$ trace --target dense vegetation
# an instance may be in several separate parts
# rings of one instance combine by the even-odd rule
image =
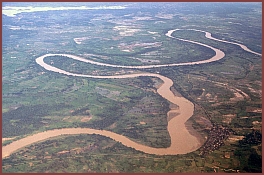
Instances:
[[[166,147],[170,146],[170,137],[167,131],[167,113],[172,105],[157,94],[156,89],[162,82],[156,78],[146,77],[123,79],[96,79],[67,76],[45,70],[35,62],[36,58],[47,53],[66,53],[83,57],[98,62],[121,65],[143,65],[177,63],[209,59],[215,54],[212,50],[198,45],[169,38],[165,35],[168,30],[179,28],[184,29],[192,28],[211,32],[213,37],[244,44],[254,51],[262,53],[262,25],[261,20],[262,12],[261,5],[256,3],[132,3],[124,10],[66,10],[20,13],[13,17],[2,15],[3,26],[2,71],[2,137],[12,139],[2,142],[3,146],[33,133],[60,128],[84,127],[108,130],[126,136],[135,141],[156,148]],[[194,135],[200,135],[201,142],[205,143],[201,149],[185,155],[165,156],[147,155],[102,136],[92,135],[62,136],[31,145],[18,151],[2,161],[2,172],[209,172],[262,172],[262,131],[262,76],[261,57],[245,51],[237,46],[210,40],[204,37],[204,33],[184,30],[172,33],[174,37],[200,42],[220,49],[226,53],[224,58],[216,62],[198,65],[134,70],[94,65],[85,63],[60,56],[45,57],[45,62],[66,71],[83,74],[102,75],[125,74],[143,72],[158,73],[173,80],[174,84],[172,89],[175,94],[179,94],[193,102],[195,106],[194,115],[187,121],[186,125],[195,129]],[[28,6],[32,3],[21,3],[17,6]],[[97,2],[89,4],[96,7]],[[55,3],[53,7],[62,5]],[[46,2],[39,5],[44,7]]]

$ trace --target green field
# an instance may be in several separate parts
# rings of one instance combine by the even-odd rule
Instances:
[[[137,3],[131,4],[127,3],[126,9],[82,10],[55,10],[19,13],[12,17],[2,14],[3,41],[2,46],[2,138],[13,138],[2,142],[3,146],[32,134],[52,129],[81,127],[111,131],[126,136],[132,140],[145,145],[157,148],[170,147],[170,136],[167,130],[168,121],[167,114],[171,107],[170,103],[155,92],[162,81],[156,78],[144,77],[121,79],[99,79],[68,76],[46,70],[35,62],[36,58],[47,53],[65,53],[80,56],[87,59],[103,63],[129,66],[180,63],[199,61],[211,58],[215,54],[211,49],[165,36],[167,31],[178,28],[183,29],[196,29],[210,32],[216,38],[243,44],[255,52],[262,53],[262,14],[261,3]],[[195,107],[194,115],[186,122],[186,126],[191,126],[201,135],[202,147],[194,152],[182,155],[166,156],[150,155],[125,146],[106,137],[98,135],[80,135],[62,136],[39,142],[17,151],[9,157],[2,159],[2,172],[39,172],[127,172],[158,172],[162,173],[183,172],[245,172],[249,173],[262,172],[261,130],[262,126],[262,57],[245,51],[238,46],[212,40],[205,38],[204,33],[187,30],[180,30],[172,34],[173,37],[200,42],[222,50],[225,54],[224,59],[206,64],[145,69],[129,69],[101,66],[82,62],[65,57],[57,56],[46,57],[45,62],[61,69],[74,73],[92,75],[106,75],[140,73],[144,72],[157,73],[173,80],[172,90],[191,101]],[[204,147],[211,144],[210,139],[215,137],[223,144],[215,149],[207,148],[206,154],[202,154]],[[2,3],[3,7],[8,6],[45,6],[45,3]],[[218,128],[220,133],[228,130],[228,134],[224,139],[214,135]],[[96,3],[88,3],[87,6],[96,6]],[[55,2],[54,7],[63,5]]]

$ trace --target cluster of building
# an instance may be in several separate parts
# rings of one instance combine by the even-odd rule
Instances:
[[[213,125],[213,126],[209,132],[208,138],[204,145],[200,148],[200,155],[203,155],[201,156],[208,154],[208,153],[218,149],[223,145],[224,145],[224,140],[226,140],[230,134],[231,134],[232,130],[226,127],[215,125]]]

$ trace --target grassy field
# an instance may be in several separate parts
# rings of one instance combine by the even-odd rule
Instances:
[[[151,8],[142,4],[141,11],[135,3],[135,7],[124,10],[106,10],[92,11],[80,10],[22,13],[15,17],[3,16],[3,23],[2,84],[2,138],[13,138],[2,143],[5,146],[13,141],[41,131],[63,128],[82,127],[108,130],[126,136],[135,141],[156,148],[170,146],[170,137],[167,131],[167,113],[172,105],[155,92],[161,81],[154,78],[146,77],[123,79],[99,79],[72,77],[45,70],[35,62],[36,58],[47,53],[66,53],[81,56],[98,62],[121,65],[143,65],[177,63],[210,59],[214,54],[213,50],[200,46],[166,37],[167,30],[179,28],[184,29],[197,29],[211,32],[213,37],[244,44],[254,51],[261,53],[261,8],[258,4],[231,6],[214,6],[207,8],[202,3],[196,7],[182,3],[182,8],[164,5]],[[158,73],[173,80],[174,84],[172,88],[175,94],[180,94],[194,103],[195,107],[194,115],[185,124],[195,129],[194,135],[199,133],[201,141],[205,143],[214,128],[226,128],[232,130],[221,146],[215,150],[211,150],[205,155],[201,155],[202,149],[184,155],[166,156],[149,155],[124,146],[108,138],[97,135],[82,135],[58,137],[31,145],[18,151],[2,161],[2,172],[144,172],[261,172],[261,144],[258,133],[262,126],[262,76],[261,57],[247,52],[237,46],[206,39],[203,33],[186,30],[174,32],[173,36],[203,43],[220,49],[226,53],[225,57],[219,61],[200,65],[156,68],[136,70],[98,66],[81,62],[64,57],[47,57],[45,62],[61,69],[75,73],[99,75],[127,74],[141,72]],[[20,30],[13,30],[11,26],[18,26]],[[76,38],[81,38],[81,44],[75,42]]]

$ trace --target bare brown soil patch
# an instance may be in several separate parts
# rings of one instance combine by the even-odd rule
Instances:
[[[81,122],[87,122],[91,120],[93,118],[91,117],[83,117],[81,120]]]
[[[147,122],[140,121],[141,126],[142,125],[145,125],[146,123]]]
[[[262,113],[262,109],[261,108],[251,107],[246,107],[246,112],[253,112],[258,113]]]
[[[243,139],[245,137],[243,136],[238,136],[232,135],[234,136],[229,136],[229,138],[227,140],[230,142],[236,142]]]
[[[236,114],[229,114],[221,116],[223,117],[222,121],[224,122],[222,123],[227,123],[227,124],[231,123],[232,119],[236,117]]]

